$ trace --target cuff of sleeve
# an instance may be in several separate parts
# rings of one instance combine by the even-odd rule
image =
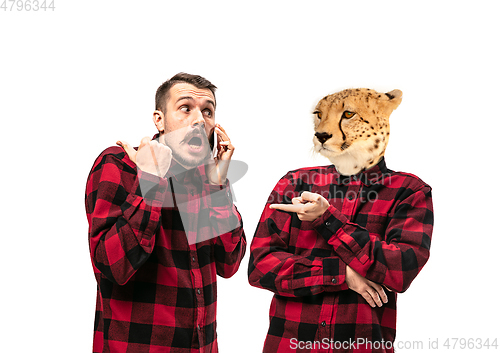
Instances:
[[[348,222],[347,218],[338,211],[334,206],[330,205],[323,215],[314,221],[312,225],[321,236],[328,242],[332,236],[334,236],[340,228],[341,228]]]
[[[168,178],[161,178],[155,175],[137,169],[138,174],[137,174],[139,182],[139,194],[143,197],[147,204],[158,207],[161,207],[165,199],[168,187]]]
[[[316,230],[329,244],[333,246],[336,253],[340,258],[348,264],[356,257],[363,265],[368,259],[367,255],[362,252],[364,245],[369,241],[369,237],[367,231],[349,222],[347,218],[338,210],[334,207],[330,205],[323,215],[314,221],[312,225]]]
[[[348,288],[345,282],[345,273],[346,267],[345,263],[338,258],[324,258],[323,261],[323,275],[324,285],[327,291],[334,291],[343,290]]]
[[[160,225],[161,209],[158,207],[146,206],[146,209],[141,209],[142,198],[134,194],[129,194],[126,201],[122,206],[123,214],[125,218],[133,227],[133,229],[138,229],[143,226],[145,227],[142,232],[137,231],[137,238],[140,245],[147,253],[151,252],[154,245],[154,236]],[[145,213],[147,213],[147,222],[145,225],[141,224],[144,220]]]
[[[233,204],[233,199],[230,184],[227,179],[225,185],[216,185],[205,183],[205,187],[207,188],[207,195],[210,195],[207,199],[207,203],[208,207],[231,207]]]

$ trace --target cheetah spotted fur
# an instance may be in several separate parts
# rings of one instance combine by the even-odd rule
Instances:
[[[326,96],[318,102],[314,111],[314,151],[327,157],[335,166],[338,172],[344,175],[354,175],[377,164],[384,155],[390,134],[389,117],[393,111],[398,107],[402,99],[402,91],[396,90],[386,93],[379,93],[371,89],[360,88],[358,89],[348,89]]]

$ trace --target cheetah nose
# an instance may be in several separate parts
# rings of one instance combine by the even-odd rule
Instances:
[[[323,144],[325,142],[332,137],[332,134],[330,134],[323,132],[316,132],[315,135],[319,142]]]

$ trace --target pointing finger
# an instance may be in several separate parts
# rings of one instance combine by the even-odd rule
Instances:
[[[137,152],[135,150],[130,144],[124,141],[120,141],[120,140],[115,143],[124,149],[124,150],[132,161],[135,162],[135,156]]]
[[[128,150],[133,149],[131,145],[127,142],[123,141],[121,141],[120,140],[116,142],[116,144],[123,148],[128,154]]]
[[[269,207],[272,209],[283,210],[281,211],[290,212],[299,212],[301,211],[303,206],[298,204],[294,205],[288,204],[271,204]]]
[[[143,137],[141,140],[141,142],[139,148],[141,148],[150,142],[152,140],[148,137]]]

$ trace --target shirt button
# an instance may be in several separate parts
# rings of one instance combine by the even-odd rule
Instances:
[[[191,190],[189,192],[191,196],[194,196],[194,192],[195,191]]]
[[[331,282],[334,283],[336,283],[337,282],[335,278],[333,278]]]
[[[199,289],[197,289],[197,293],[200,294],[201,294],[201,290]]]
[[[348,196],[348,200],[352,201],[354,198],[354,196],[350,195]]]
[[[192,256],[192,261],[195,262],[195,258],[196,257]]]
[[[321,326],[324,327],[326,327],[326,323],[324,320],[322,323],[321,321]]]
[[[326,222],[325,223],[326,226],[330,226],[331,224],[332,223],[328,221]]]

